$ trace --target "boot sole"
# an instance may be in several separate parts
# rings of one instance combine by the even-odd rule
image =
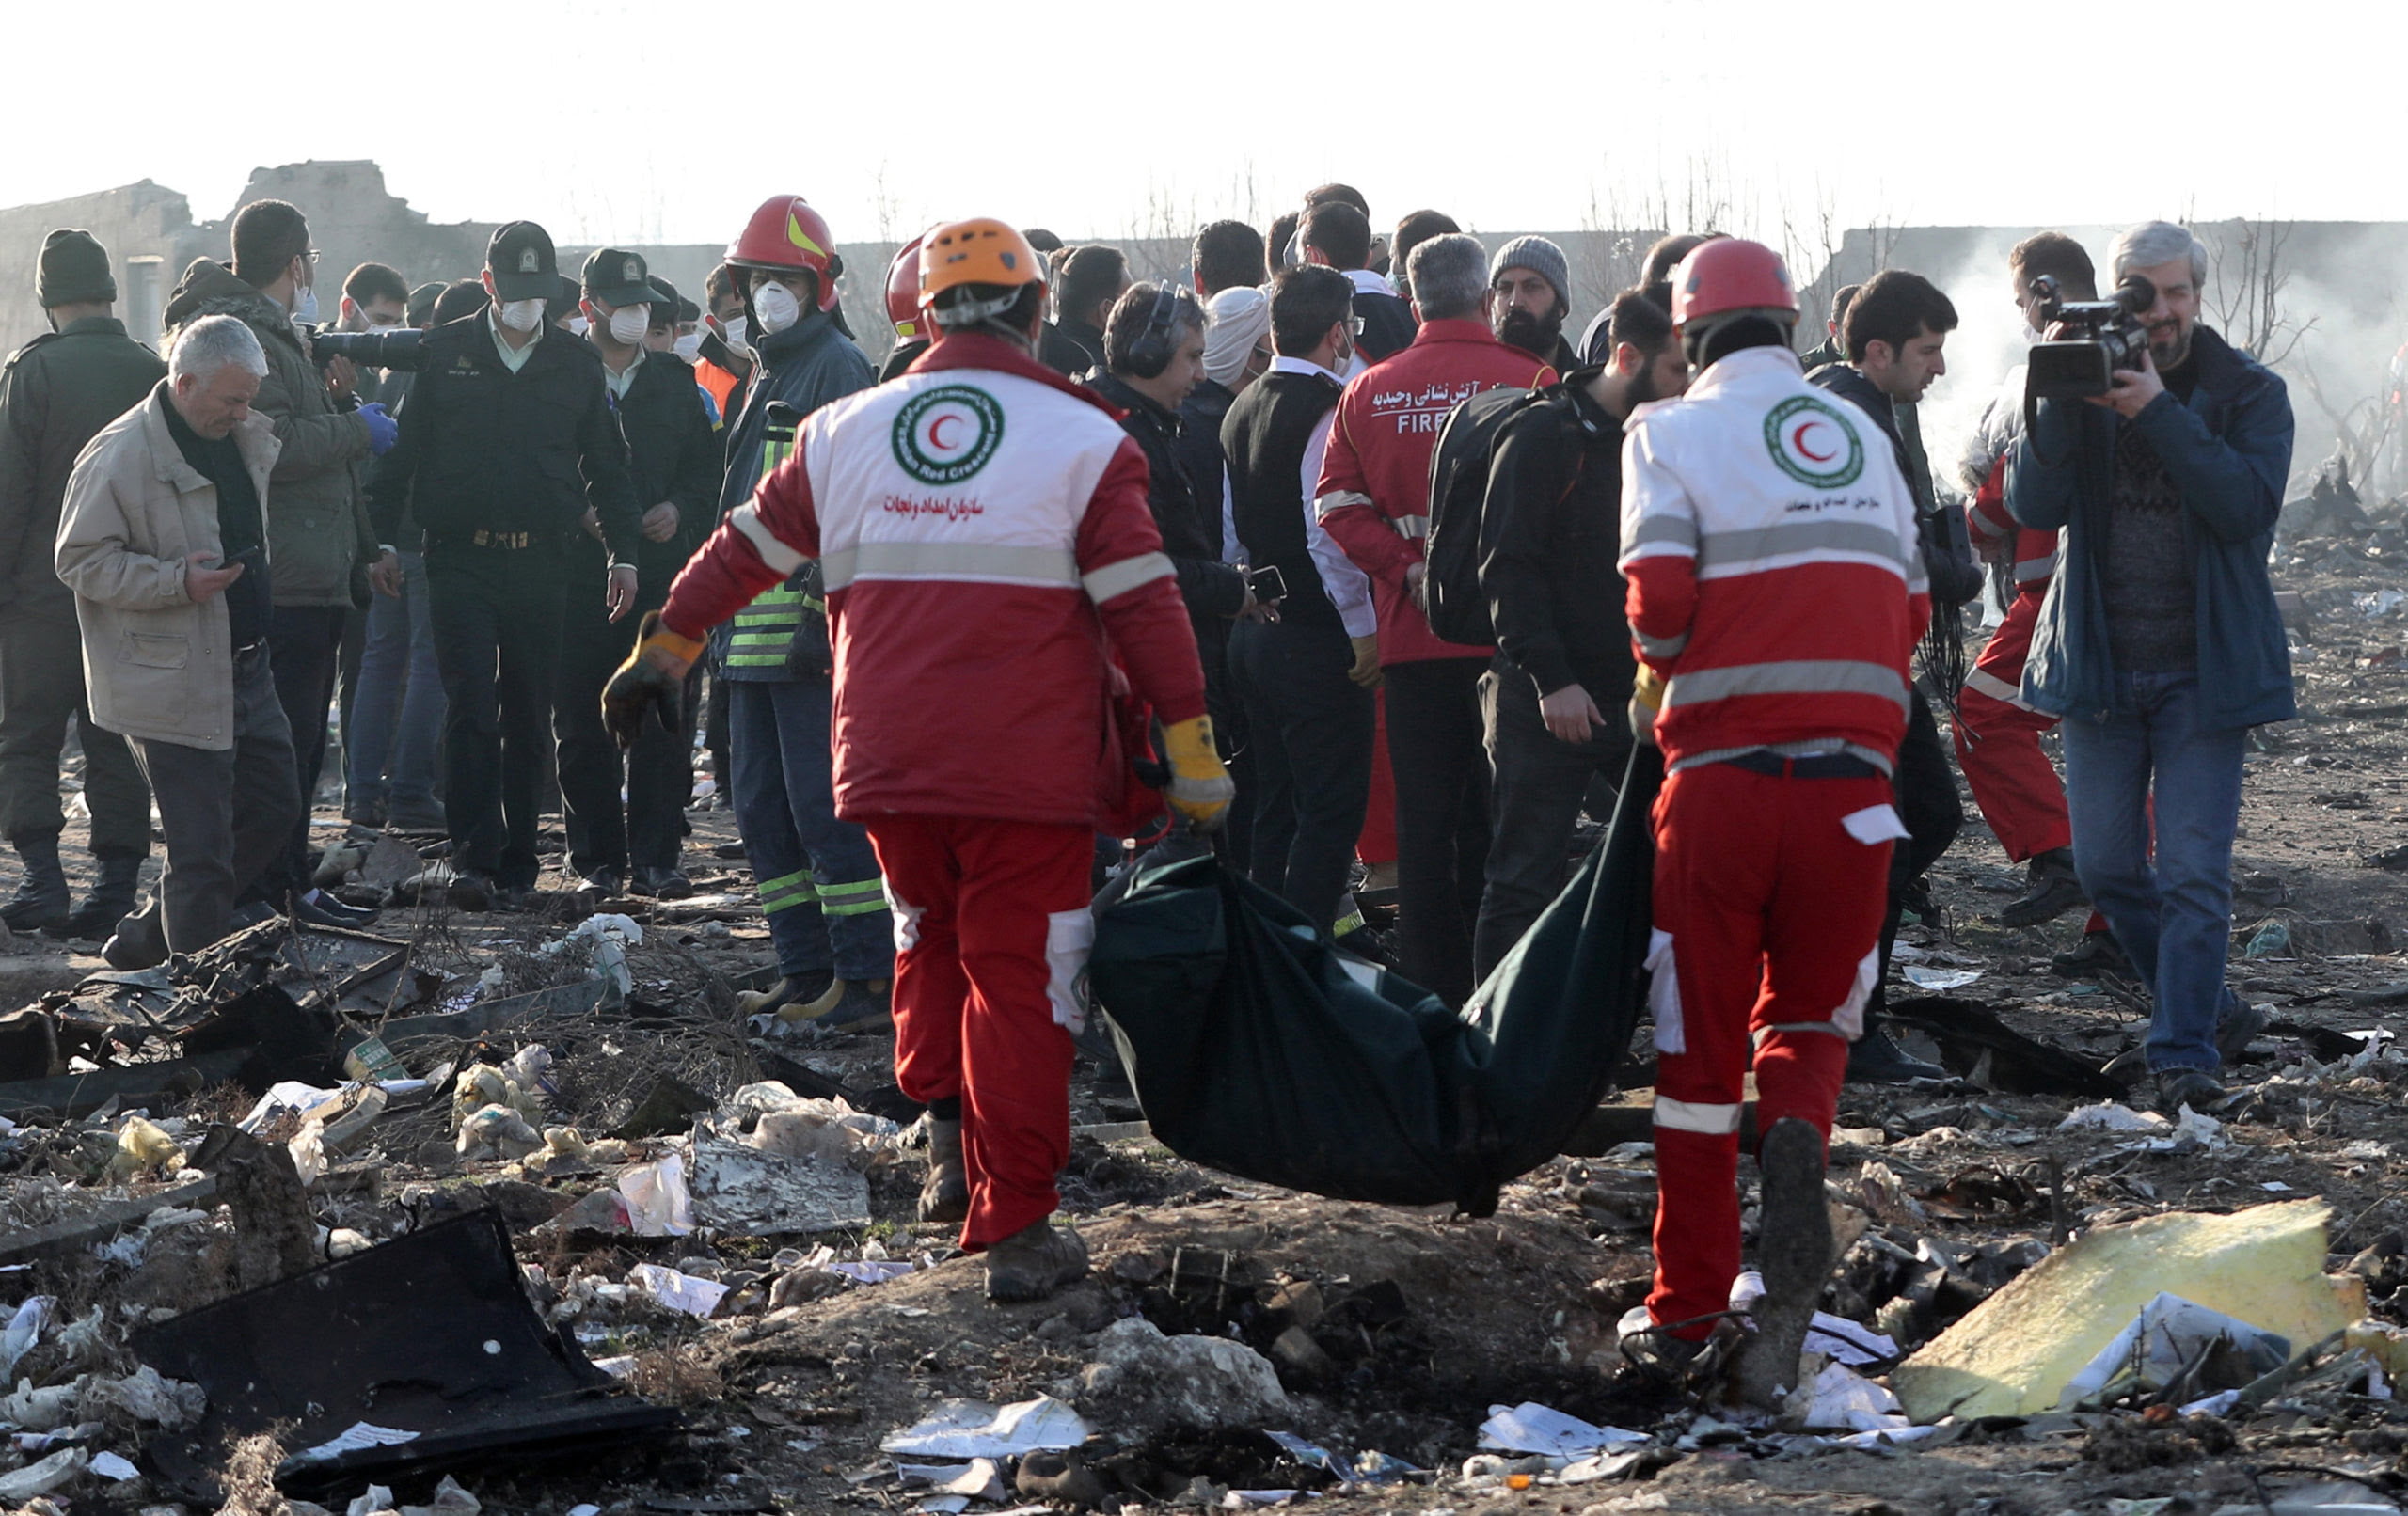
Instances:
[[[1832,1266],[1833,1239],[1823,1187],[1825,1161],[1820,1135],[1812,1125],[1795,1117],[1776,1122],[1759,1148],[1762,1183],[1760,1257],[1766,1291],[1753,1311],[1756,1334],[1742,1348],[1736,1366],[1736,1383],[1743,1400],[1761,1407],[1777,1408],[1782,1392],[1798,1388],[1804,1338]]]

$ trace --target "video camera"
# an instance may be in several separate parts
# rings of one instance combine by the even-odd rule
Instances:
[[[424,333],[413,327],[383,332],[342,332],[322,329],[310,333],[311,362],[323,369],[336,356],[348,357],[357,368],[416,372],[422,368]]]
[[[2064,324],[2074,335],[2036,343],[2029,350],[2026,399],[2069,399],[2106,395],[2112,387],[2112,373],[2118,370],[2141,370],[2148,340],[2139,318],[2156,304],[2156,291],[2145,276],[2128,274],[2109,300],[2079,302],[2064,301],[2054,277],[2039,275],[2029,285],[2036,303],[2037,324],[2044,332],[2053,324]]]

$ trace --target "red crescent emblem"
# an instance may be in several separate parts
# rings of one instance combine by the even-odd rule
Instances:
[[[1817,464],[1828,463],[1836,456],[1835,452],[1816,453],[1807,447],[1803,439],[1808,431],[1820,423],[1813,418],[1799,424],[1791,434],[1790,442],[1794,450],[1809,461]]]
[[[952,445],[945,442],[942,434],[944,426],[958,421],[961,418],[953,414],[942,414],[931,422],[928,429],[928,439],[931,446],[939,450],[950,450]]]

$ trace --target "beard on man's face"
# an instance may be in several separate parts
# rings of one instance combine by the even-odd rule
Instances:
[[[1552,357],[1565,318],[1560,310],[1544,315],[1525,308],[1518,308],[1507,312],[1497,331],[1497,338],[1507,344],[1540,357]]]

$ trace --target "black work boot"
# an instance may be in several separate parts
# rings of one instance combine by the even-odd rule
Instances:
[[[1759,1146],[1761,1181],[1759,1254],[1766,1292],[1751,1310],[1756,1334],[1742,1345],[1735,1367],[1735,1384],[1744,1404],[1777,1410],[1787,1393],[1798,1388],[1804,1339],[1833,1265],[1834,1240],[1825,1197],[1825,1156],[1822,1134],[1808,1121],[1789,1116],[1774,1122]]]
[[[0,908],[0,919],[13,933],[27,934],[62,925],[69,916],[70,893],[60,857],[57,832],[23,833],[9,840],[24,864],[24,876],[13,896]]]
[[[1875,1019],[1849,1050],[1844,1082],[1860,1085],[1903,1085],[1918,1080],[1945,1080],[1951,1077],[1945,1068],[1914,1057],[1898,1048]]]
[[[91,890],[61,924],[50,929],[53,935],[63,939],[100,940],[107,939],[121,918],[133,912],[136,904],[139,872],[144,860],[142,855],[114,852],[96,855],[99,874]]]
[[[2024,894],[2002,908],[2000,920],[2004,926],[2020,928],[2041,924],[2086,903],[2086,898],[2077,877],[2070,848],[2058,848],[2035,856],[2028,864],[2028,888]]]

